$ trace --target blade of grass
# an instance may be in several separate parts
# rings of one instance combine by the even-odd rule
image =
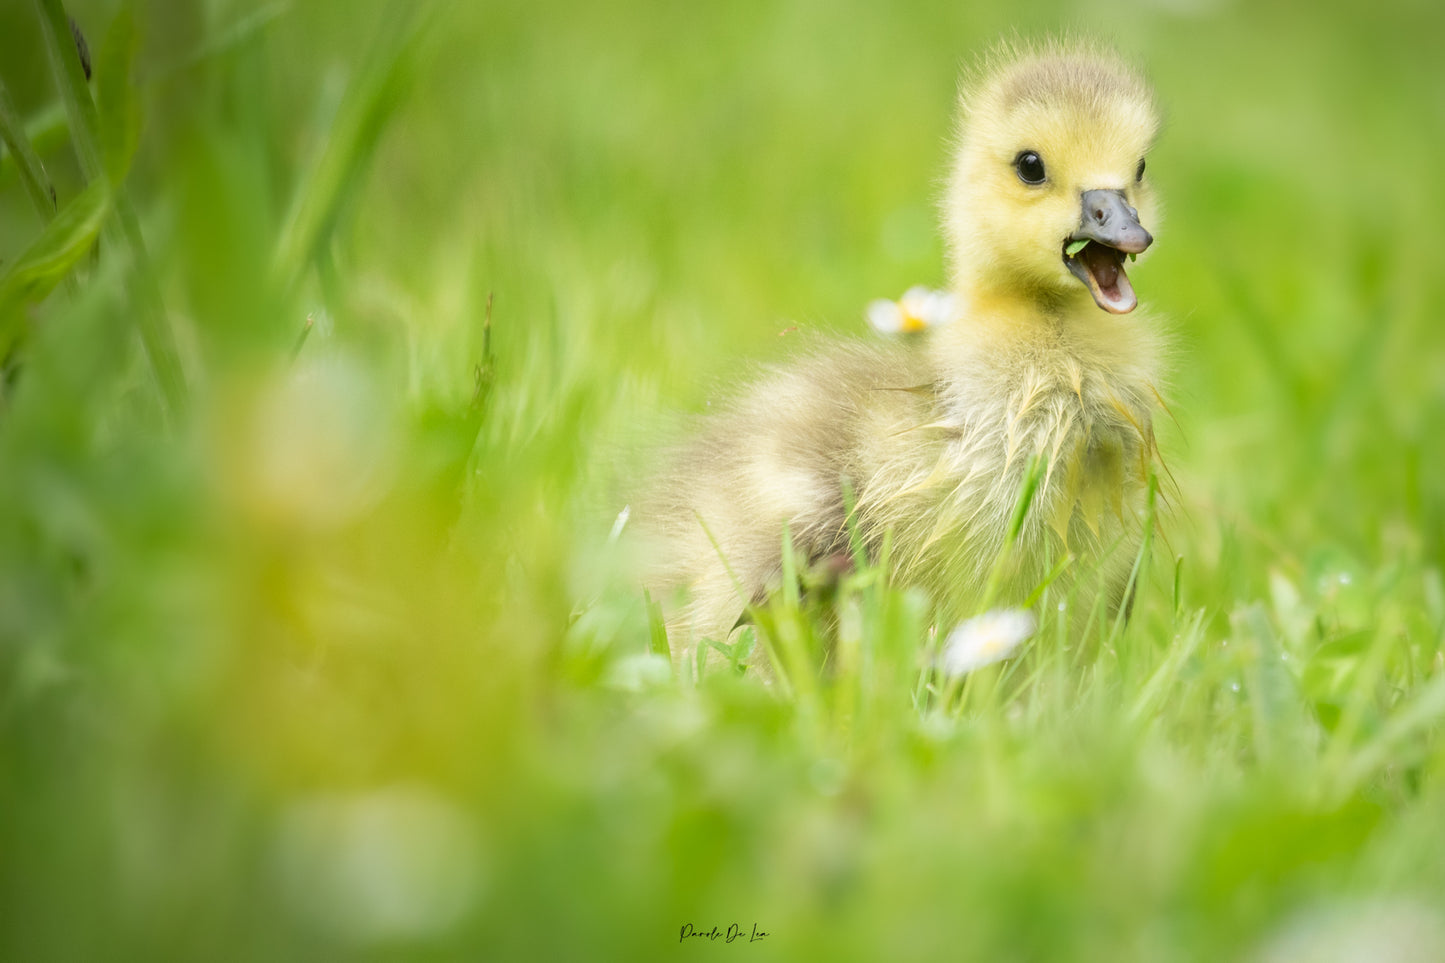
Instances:
[[[1330,743],[1326,751],[1325,767],[1337,772],[1345,768],[1355,738],[1364,724],[1378,686],[1385,673],[1390,654],[1395,647],[1395,639],[1387,632],[1376,633],[1359,664],[1338,721],[1330,735]]]
[[[408,85],[412,57],[426,21],[423,17],[408,24],[409,8],[398,4],[381,27],[376,43],[347,90],[325,143],[309,172],[299,182],[272,261],[272,279],[285,292],[293,288],[329,237],[345,201],[357,189],[392,112]]]
[[[666,629],[666,623],[661,606],[651,595],[648,591],[644,589],[644,600],[649,632],[649,650],[652,654],[667,658],[671,664],[672,657]]]
[[[43,157],[59,149],[64,143],[68,130],[64,106],[58,101],[54,101],[24,121],[20,128],[37,157]],[[13,168],[18,171],[18,165],[11,151],[0,152],[0,186],[4,185]]]
[[[1047,465],[1047,459],[1042,455],[1035,455],[1030,460],[1025,472],[1003,545],[990,573],[979,608],[981,612],[987,611],[996,599],[1005,572],[1012,557],[1013,550]]]
[[[721,546],[700,514],[694,511],[694,516],[719,558],[738,598],[742,601],[745,614],[756,621],[765,620],[768,611],[758,609],[745,591],[741,582],[733,570]],[[699,643],[696,654],[696,672],[694,679],[700,682],[703,672],[706,645]],[[775,665],[779,664],[776,652],[770,644],[767,649]],[[786,674],[779,677],[787,688]],[[719,649],[722,651],[730,654],[728,649]],[[771,637],[774,633],[768,632],[767,636]]]
[[[132,80],[132,70],[138,43],[136,28],[128,7],[123,6],[115,17],[98,52],[94,73],[95,77],[99,144],[106,175],[112,184],[121,184],[125,179],[138,146],[141,123],[140,110]]]
[[[1022,608],[1031,610],[1042,597],[1047,590],[1073,563],[1075,559],[1072,554],[1065,553],[1023,603]]]
[[[720,560],[736,594],[745,606],[749,606],[751,601],[738,578],[721,546],[700,513],[694,511],[694,517],[702,529]]]
[[[60,0],[33,0],[45,39],[48,57],[70,125],[72,142],[87,182],[103,176],[104,169],[99,143],[99,121],[95,103],[91,96],[67,15]]]
[[[1193,655],[1204,636],[1204,611],[1200,610],[1193,618],[1182,634],[1182,643],[1172,646],[1168,656],[1146,683],[1128,713],[1128,719],[1131,724],[1137,724],[1155,710],[1177,678],[1182,668]]]
[[[803,611],[797,560],[789,526],[785,524],[782,533],[782,591],[770,607],[774,617],[772,627],[778,648],[779,666],[798,702],[800,710],[813,719],[817,718],[817,686],[809,659],[807,641],[804,630],[805,615]]]
[[[314,315],[308,315],[303,323],[302,327],[290,351],[289,359],[293,365],[299,357],[315,325]]]
[[[1137,600],[1135,596],[1140,582],[1140,574],[1148,563],[1155,525],[1158,484],[1157,475],[1151,470],[1149,474],[1146,501],[1146,511],[1142,539],[1127,581],[1122,599],[1107,641],[1108,646],[1114,645],[1122,631],[1127,615]]]
[[[1030,460],[1026,468],[1003,544],[992,568],[978,608],[980,614],[989,611],[997,597],[1019,536],[1035,495],[1047,467],[1047,459],[1042,455],[1034,455]],[[938,709],[945,714],[951,713],[956,717],[967,703],[973,672],[954,676],[945,683]],[[940,644],[946,644],[947,633],[940,632]]]
[[[46,174],[42,163],[35,151],[14,107],[13,102],[4,83],[0,80],[0,137],[14,162],[26,192],[40,217],[42,224],[48,223],[55,216],[57,207],[53,189]]]
[[[1354,754],[1337,778],[1334,792],[1336,799],[1343,799],[1352,793],[1371,775],[1389,762],[1391,753],[1404,741],[1421,730],[1440,721],[1445,715],[1445,675],[1438,675],[1417,692],[1407,705],[1392,714],[1376,736]]]
[[[291,7],[291,2],[278,2],[267,5],[242,16],[189,53],[161,65],[147,72],[147,80],[151,83],[161,82],[176,74],[227,52],[245,43],[289,11]]]
[[[158,382],[166,410],[173,417],[180,417],[188,406],[188,391],[174,339],[140,229],[138,218],[122,184],[113,184],[114,227],[106,224],[106,233],[119,234],[117,248],[128,251],[132,259],[127,280],[144,349]],[[100,147],[99,120],[74,43],[67,15],[60,0],[34,0],[46,42],[50,62],[70,123],[72,140],[87,182],[108,178]]]
[[[131,297],[138,307],[137,317],[142,343],[158,382],[168,410],[173,417],[182,417],[188,408],[188,389],[175,341],[139,225],[139,220],[122,187],[116,194],[115,211],[120,233],[132,257],[132,268],[128,276]]]
[[[42,299],[69,274],[71,270],[92,248],[110,209],[110,195],[105,181],[96,181],[80,195],[66,205],[45,229],[0,277],[0,356],[5,353],[18,335],[24,320],[24,306]]]
[[[867,550],[858,523],[856,512],[856,498],[851,484],[845,477],[841,485],[845,511],[845,525],[848,534],[849,550],[856,570],[861,570],[868,565]]]
[[[1297,764],[1304,758],[1316,732],[1316,726],[1293,677],[1283,663],[1277,635],[1261,603],[1255,602],[1235,612],[1231,618],[1236,638],[1253,642],[1254,658],[1246,667],[1254,725],[1254,742],[1261,761],[1275,766]]]

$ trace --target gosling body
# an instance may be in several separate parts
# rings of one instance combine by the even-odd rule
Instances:
[[[742,390],[667,457],[669,468],[640,500],[639,513],[651,560],[649,586],[667,604],[669,636],[676,655],[690,659],[703,639],[726,640],[748,604],[762,601],[781,579],[784,531],[803,560],[817,564],[848,551],[848,498],[852,496],[857,531],[874,553],[887,541],[893,577],[928,590],[946,619],[973,612],[1005,540],[1026,475],[1038,455],[1045,466],[996,601],[1018,604],[1069,555],[1062,585],[1094,578],[1110,606],[1118,606],[1141,531],[1141,509],[1155,447],[1153,421],[1164,349],[1157,327],[1140,313],[1123,261],[1153,241],[1143,225],[1153,211],[1142,163],[1158,127],[1150,93],[1131,67],[1088,47],[1055,45],[996,54],[962,96],[961,121],[944,218],[961,320],[905,338],[819,342]]]

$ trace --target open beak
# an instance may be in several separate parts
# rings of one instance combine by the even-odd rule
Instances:
[[[1121,190],[1089,190],[1082,193],[1080,226],[1064,243],[1063,259],[1069,270],[1087,286],[1099,307],[1112,313],[1123,314],[1133,310],[1138,302],[1123,266],[1125,256],[1141,253],[1149,247],[1154,238],[1139,224],[1137,211],[1129,206]]]

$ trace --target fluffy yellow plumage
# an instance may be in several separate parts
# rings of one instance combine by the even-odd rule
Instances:
[[[638,515],[652,561],[648,583],[669,608],[669,633],[675,653],[689,658],[702,638],[726,639],[748,603],[763,599],[780,578],[784,528],[801,557],[819,563],[846,550],[845,490],[854,493],[858,530],[872,549],[889,533],[895,576],[930,590],[946,617],[961,617],[978,605],[1031,462],[1041,455],[1047,464],[1015,550],[1002,598],[1017,603],[1068,553],[1076,558],[1065,579],[1097,577],[1116,606],[1140,531],[1139,513],[1154,445],[1152,418],[1161,361],[1160,333],[1139,314],[1123,258],[1149,247],[1153,203],[1143,164],[1158,127],[1152,96],[1136,72],[1110,54],[1081,45],[1057,45],[1003,51],[985,64],[961,97],[960,123],[944,213],[954,291],[963,307],[962,320],[912,337],[824,344],[743,390],[723,413],[706,418],[694,438],[669,453],[670,467],[639,501]]]

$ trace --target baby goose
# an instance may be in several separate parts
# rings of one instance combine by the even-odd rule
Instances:
[[[669,606],[668,627],[674,655],[690,660],[701,639],[726,640],[749,604],[763,600],[780,581],[784,530],[804,562],[823,563],[848,551],[847,492],[852,492],[858,533],[875,553],[889,532],[892,576],[930,591],[942,618],[962,618],[979,605],[1032,463],[1044,466],[996,602],[1019,604],[1068,554],[1075,558],[1064,580],[1098,576],[1112,606],[1118,606],[1140,532],[1140,512],[1155,446],[1151,419],[1162,348],[1160,334],[1132,312],[1138,303],[1123,261],[1150,246],[1151,196],[1144,160],[1159,126],[1151,93],[1135,71],[1110,54],[1085,46],[1056,44],[999,53],[961,97],[960,125],[944,213],[954,292],[964,309],[958,322],[895,340],[833,343],[763,377],[670,453],[671,469],[638,504],[640,526],[651,540],[651,590]]]

